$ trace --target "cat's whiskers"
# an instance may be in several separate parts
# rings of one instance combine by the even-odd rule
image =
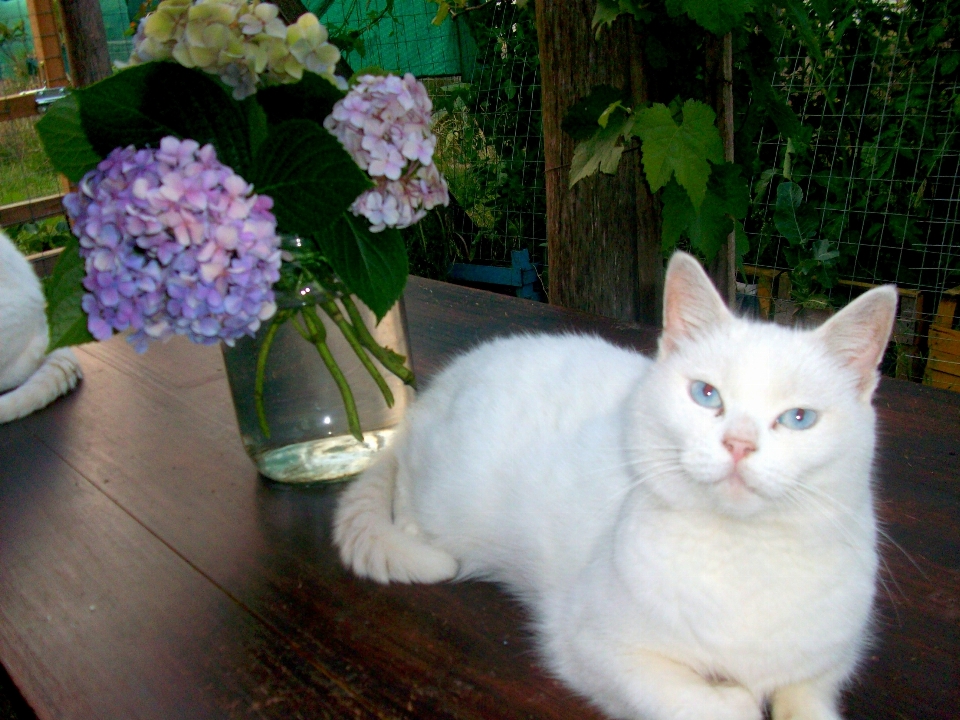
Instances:
[[[827,510],[832,509],[838,511],[847,519],[865,529],[863,524],[858,515],[838,501],[821,490],[803,483],[795,483],[785,495],[799,504],[800,496],[809,501],[814,508],[834,525],[849,542],[855,535]],[[882,553],[878,553],[878,558],[890,582],[899,594],[906,600],[907,595],[900,586],[891,568]],[[897,601],[884,574],[878,573],[877,578],[881,584],[889,600],[897,618],[898,625],[902,625],[897,605]],[[883,537],[890,538],[880,527],[875,527],[876,532]],[[900,550],[912,560],[899,545],[891,541]]]
[[[841,503],[837,500],[820,489],[805,483],[798,483],[798,485],[811,492],[817,494],[825,500],[831,503],[834,507],[842,512],[862,528],[864,528],[863,519],[855,512]],[[877,533],[884,541],[900,551],[903,555],[925,579],[929,579],[925,572],[905,549],[898,543],[893,538],[890,534],[885,531],[878,520],[875,520],[875,529]]]

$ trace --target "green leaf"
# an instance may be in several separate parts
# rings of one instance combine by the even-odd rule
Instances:
[[[598,38],[604,26],[609,27],[622,12],[620,4],[617,0],[598,0],[597,8],[593,17],[591,27],[595,29]]]
[[[795,27],[799,33],[804,44],[812,56],[822,65],[826,62],[817,35],[814,30],[811,21],[810,14],[801,0],[779,0],[778,4],[782,5],[787,11],[787,15],[791,18]]]
[[[689,194],[694,208],[699,208],[703,200],[711,169],[708,161],[718,164],[723,162],[723,145],[717,128],[714,124],[716,115],[710,107],[700,101],[688,100],[683,105],[681,125],[675,122],[670,109],[662,104],[656,104],[638,113],[634,133],[642,138],[642,160],[648,183],[653,191],[663,187],[675,173],[678,182]]]
[[[596,29],[597,38],[604,26],[609,28],[620,14],[630,14],[639,22],[649,23],[656,15],[637,0],[599,0],[592,22],[592,28]]]
[[[315,236],[318,243],[331,266],[348,288],[373,311],[379,321],[393,305],[403,292],[408,272],[408,264],[405,243],[399,232],[393,228],[377,233],[370,232],[367,221],[345,211],[326,231]]]
[[[220,84],[205,74],[168,62],[153,62],[129,68],[79,91],[80,113],[83,127],[92,147],[104,157],[115,148],[131,145],[139,148],[158,145],[160,139],[168,135],[195,140],[202,145],[212,143],[217,151],[218,159],[246,179],[252,157],[248,115]]]
[[[80,344],[94,340],[87,327],[87,316],[80,305],[85,291],[82,284],[85,274],[85,264],[79,253],[79,243],[76,238],[71,237],[65,245],[52,274],[43,282],[47,303],[46,309],[49,332],[49,341],[48,352],[58,348]]]
[[[741,167],[733,163],[726,162],[713,166],[707,189],[718,201],[726,213],[737,219],[742,219],[746,217],[749,207],[750,198],[748,181],[741,176]]]
[[[723,35],[742,23],[747,13],[752,10],[753,4],[752,0],[682,0],[682,4],[689,17],[710,32],[716,35]]]
[[[606,127],[598,128],[598,132],[592,137],[579,143],[576,147],[571,164],[569,183],[571,187],[577,182],[599,170],[608,174],[615,174],[624,148],[621,142],[622,138],[629,133],[635,116],[628,115],[621,110],[614,113],[608,120]]]
[[[36,129],[46,153],[55,169],[65,175],[72,182],[78,182],[86,172],[94,168],[104,158],[93,147],[88,140],[82,125],[78,96],[71,92],[64,98],[51,105],[45,114],[36,124]]]
[[[688,237],[693,249],[701,253],[707,261],[711,262],[727,241],[729,235],[734,229],[734,221],[726,211],[724,199],[708,191],[699,211],[694,209],[688,195],[674,179],[665,188],[662,198],[663,203],[662,216],[662,246],[665,252],[671,252],[676,246],[682,236]]]
[[[749,74],[754,101],[760,105],[774,122],[781,134],[786,138],[796,138],[800,133],[801,125],[794,112],[780,96],[767,80],[751,70]]]
[[[308,120],[290,120],[272,128],[256,157],[250,180],[258,193],[269,195],[274,201],[274,212],[277,218],[279,231],[286,234],[312,235],[333,224],[361,193],[373,186],[367,176],[356,164],[337,139],[315,122]]]
[[[324,120],[332,111],[334,104],[346,94],[327,79],[311,72],[305,71],[300,81],[296,83],[270,86],[259,90],[255,97],[266,113],[269,124],[278,124],[295,119],[312,120],[322,126]]]
[[[576,140],[585,140],[590,138],[598,131],[599,119],[613,104],[627,102],[628,98],[625,92],[607,85],[600,85],[593,88],[590,94],[573,105],[567,110],[561,125],[562,130],[570,135]]]
[[[435,26],[440,26],[449,14],[450,10],[450,5],[446,2],[438,2],[439,7],[436,14],[431,23]]]
[[[747,181],[742,177],[740,167],[732,163],[723,163],[713,167],[703,202],[699,210],[694,209],[689,196],[674,179],[669,182],[663,193],[662,232],[662,246],[665,253],[672,252],[682,236],[688,237],[692,247],[710,261],[725,244],[731,231],[738,230],[737,247],[749,246],[738,219],[746,217],[749,205],[749,189]]]
[[[803,205],[803,190],[795,183],[787,181],[780,184],[777,189],[777,197],[774,215],[774,223],[778,231],[793,245],[805,246],[808,240],[816,235],[818,222],[816,215],[812,208]]]
[[[246,116],[250,142],[251,155],[255,155],[266,138],[268,134],[268,123],[266,113],[257,101],[256,96],[251,96],[242,101],[240,105],[243,112]]]
[[[742,259],[750,249],[749,239],[744,230],[742,223],[738,220],[734,221],[735,243],[737,259],[738,265],[742,265]]]

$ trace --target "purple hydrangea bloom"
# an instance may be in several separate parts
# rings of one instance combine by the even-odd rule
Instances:
[[[88,315],[88,329],[97,340],[107,339],[116,331],[132,330],[129,340],[140,353],[146,350],[149,341],[181,334],[200,344],[213,344],[221,340],[231,346],[237,338],[252,334],[277,311],[272,286],[279,279],[281,258],[271,197],[252,194],[252,186],[217,159],[213,145],[200,146],[196,141],[165,137],[157,149],[118,148],[81,179],[78,192],[68,194],[63,200],[86,267],[82,307]]]
[[[378,232],[387,227],[405,228],[422,219],[427,211],[438,205],[448,205],[449,199],[447,184],[433,162],[436,138],[432,131],[432,103],[423,85],[409,73],[402,78],[394,75],[380,76],[364,75],[342,100],[336,103],[332,112],[324,121],[324,126],[337,137],[360,167],[372,177],[376,186],[358,197],[350,208],[355,215],[366,217],[371,224],[371,231]]]

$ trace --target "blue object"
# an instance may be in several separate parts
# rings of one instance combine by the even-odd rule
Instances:
[[[477,283],[515,288],[517,297],[542,301],[542,296],[536,288],[538,277],[537,268],[531,263],[528,249],[511,251],[512,261],[511,267],[506,267],[460,263],[456,263],[451,266],[448,272],[449,279],[467,283]]]

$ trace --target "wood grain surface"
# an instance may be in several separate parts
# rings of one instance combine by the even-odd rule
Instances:
[[[588,719],[601,717],[540,670],[520,608],[489,583],[383,587],[351,577],[340,566],[330,542],[330,516],[341,486],[288,487],[259,479],[241,446],[218,350],[175,341],[138,356],[120,339],[79,349],[86,378],[76,392],[22,421],[0,427],[0,659],[39,718],[503,718]],[[849,719],[955,720],[960,699],[960,396],[896,381],[883,381],[877,400],[881,423],[877,490],[886,533],[884,582],[877,613],[878,640],[857,683],[846,696]],[[411,278],[405,298],[417,371],[424,383],[452,356],[493,335],[540,330],[594,332],[624,345],[651,350],[657,332],[480,291]]]

